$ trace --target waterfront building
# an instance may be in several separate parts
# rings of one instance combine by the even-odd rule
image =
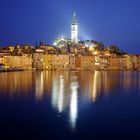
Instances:
[[[21,56],[5,56],[4,59],[4,63],[2,64],[4,64],[6,68],[15,68],[27,70],[28,69],[32,69],[32,55],[23,54],[25,55]]]
[[[0,53],[0,57],[9,56],[10,54],[9,50],[1,50]]]
[[[37,52],[39,53],[35,52],[37,53],[33,53],[33,68],[36,68],[38,70],[43,70],[44,68],[44,56],[42,52]]]
[[[108,69],[113,70],[117,70],[121,69],[122,65],[121,67],[122,64],[120,60],[123,58],[120,57],[109,57],[108,60],[109,64]]]
[[[80,56],[76,56],[75,59],[75,68],[77,69],[81,69],[81,56],[79,55]]]
[[[52,68],[52,55],[48,54],[44,54],[44,59],[43,57],[44,61],[43,65],[45,66],[43,66],[45,70],[51,70]]]
[[[62,54],[58,55],[58,69],[69,69],[69,55],[60,55]]]
[[[52,67],[51,65],[52,70],[54,70],[58,69],[58,55],[54,55],[56,54],[52,55],[52,59],[51,57],[52,61]]]
[[[22,69],[27,70],[33,69],[32,68],[32,62],[33,64],[32,54],[23,54],[23,56],[21,56],[21,59]]]
[[[75,69],[75,55],[74,54],[69,56],[69,61],[70,69],[73,70]]]
[[[132,64],[133,62],[133,69],[137,69],[138,67],[138,56],[136,55],[131,56],[133,57],[132,61],[133,60]]]
[[[95,66],[94,61],[94,57],[92,56],[81,56],[81,68],[86,70],[91,69],[89,70],[94,69],[94,64]]]
[[[108,68],[108,63],[109,65],[108,58],[109,57],[101,56],[99,58],[99,62],[98,69],[103,70],[107,70]]]
[[[4,64],[4,57],[0,57],[0,64]]]
[[[132,56],[127,54],[128,55],[124,55],[124,61],[125,69],[128,70],[133,69],[133,60]]]
[[[125,69],[125,65],[124,58],[123,56],[120,56],[120,63],[118,64],[120,64],[119,68],[120,70],[124,70]]]

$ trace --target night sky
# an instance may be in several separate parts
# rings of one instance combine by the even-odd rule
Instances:
[[[79,25],[79,40],[91,39],[103,42],[106,45],[114,44],[126,51],[130,53],[140,53],[140,0],[0,0],[0,46],[12,45],[19,44],[30,44],[34,45],[36,40],[40,41],[41,40],[47,43],[52,43],[58,36],[62,36],[70,38],[70,26],[73,12],[76,11]]]

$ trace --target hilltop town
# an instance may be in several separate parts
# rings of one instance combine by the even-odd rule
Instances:
[[[29,70],[33,69],[40,70],[58,70],[56,69],[67,70],[82,69],[86,70],[90,69],[91,70],[140,70],[140,55],[131,55],[127,54],[115,49],[115,46],[109,46],[108,48],[104,48],[102,45],[97,42],[97,46],[91,47],[83,45],[74,46],[68,45],[70,47],[63,47],[61,48],[43,44],[41,44],[37,47],[36,47],[29,45],[23,45],[11,46],[5,47],[0,49],[0,70],[9,69],[16,69]],[[87,41],[88,43],[92,41]]]
[[[45,43],[41,42],[35,46],[29,45],[21,45],[1,47],[0,50],[0,71],[23,70],[33,70],[31,69],[38,70],[73,70],[77,69],[88,70],[140,70],[140,55],[131,55],[127,53],[124,52],[114,45],[111,45],[106,47],[100,42],[93,40],[78,41],[78,24],[75,12],[72,19],[71,30],[71,39],[69,39],[62,37],[57,38],[52,45],[49,45]]]

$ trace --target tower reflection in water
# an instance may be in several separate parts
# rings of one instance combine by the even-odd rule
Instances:
[[[77,99],[78,94],[77,96],[78,92],[77,89],[78,91],[78,82],[75,80],[78,78],[75,78],[73,79],[72,80],[70,88],[71,86],[71,91],[70,106],[70,114],[69,112],[70,118],[70,122],[73,129],[75,129],[77,116],[78,116],[78,107],[77,102],[78,104],[78,97]]]
[[[77,102],[78,90],[77,92],[78,86],[77,77],[74,77],[70,78],[71,83],[67,82],[69,81],[69,72],[64,72],[66,73],[62,73],[65,75],[59,75],[58,73],[54,73],[53,75],[52,88],[52,97],[51,102],[54,109],[55,107],[58,111],[58,113],[59,113],[63,112],[65,107],[69,107],[70,108],[69,111],[70,124],[73,129],[75,128],[76,124],[77,114],[78,116]]]

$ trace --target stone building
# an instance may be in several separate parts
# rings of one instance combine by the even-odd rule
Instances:
[[[52,70],[54,70],[58,69],[58,55],[52,55],[52,59],[51,57],[52,61],[52,67],[51,65]]]
[[[33,68],[36,68],[38,70],[43,70],[44,68],[44,54],[43,53],[39,53],[35,52],[37,53],[33,53]]]
[[[58,55],[58,69],[69,69],[69,55]]]
[[[5,56],[4,59],[4,65],[8,68],[17,68],[25,70],[30,69],[32,69],[32,55],[28,55],[24,54],[23,56]]]
[[[122,59],[121,57],[109,57],[108,60],[108,65],[109,63],[108,68],[110,70],[120,70],[122,68],[121,64],[122,66],[122,61],[121,63]]]
[[[4,64],[4,57],[0,57],[0,64]]]
[[[81,69],[85,69],[86,70],[90,69],[94,69],[95,64],[94,63],[94,57],[92,56],[81,56]]]
[[[69,66],[71,70],[74,70],[75,68],[75,55],[70,55],[69,58]]]
[[[43,61],[44,59],[43,64],[43,68],[46,70],[51,70],[52,68],[52,55],[48,54],[44,54],[43,58],[44,56]]]
[[[126,70],[130,70],[133,69],[133,57],[130,55],[124,55],[124,65]]]
[[[99,67],[97,67],[101,70],[107,70],[108,68],[108,63],[109,65],[108,61],[108,57],[102,56],[100,56],[99,59]]]
[[[81,56],[76,56],[75,59],[75,68],[77,69],[81,69]]]

